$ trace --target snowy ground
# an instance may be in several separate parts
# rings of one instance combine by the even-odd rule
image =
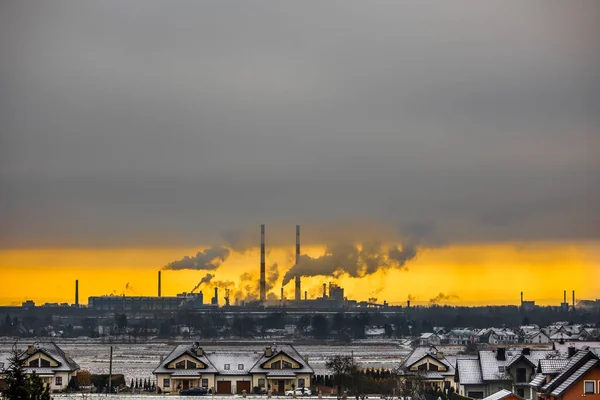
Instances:
[[[113,346],[113,374],[124,374],[127,384],[132,379],[153,379],[152,371],[159,365],[161,355],[165,356],[175,347],[176,343],[159,342],[141,343],[118,343],[112,344],[95,341],[57,340],[53,340],[80,365],[81,369],[88,370],[94,374],[108,373],[110,346]],[[365,342],[340,346],[312,345],[296,345],[297,350],[304,356],[308,356],[310,365],[317,371],[324,369],[325,362],[328,357],[339,354],[352,355],[359,364],[366,368],[392,368],[398,365],[410,350],[394,341],[386,342],[379,341],[372,343]],[[263,347],[263,343],[249,344],[234,344],[236,350],[250,349],[254,351]],[[0,353],[9,353],[14,342],[9,339],[2,339],[0,343]],[[214,343],[206,344],[201,344],[207,351],[219,349],[223,349],[225,345]],[[20,347],[24,348],[29,342],[21,340]],[[126,395],[133,400],[134,395]],[[232,346],[229,341],[227,346]],[[146,400],[149,396],[143,396]]]
[[[113,400],[119,400],[123,399],[132,400],[163,400],[167,397],[170,399],[185,399],[189,400],[194,398],[208,400],[218,400],[245,399],[240,395],[209,395],[196,397],[173,395],[154,395],[150,394],[146,395],[138,395],[124,394],[118,395],[114,394],[109,396],[105,394],[53,394],[51,399],[58,400],[104,400],[108,399]],[[267,400],[267,396],[254,396],[248,395],[247,400]],[[276,400],[290,400],[290,397],[280,396],[272,396],[271,399]],[[323,399],[336,399],[336,396],[322,396]],[[305,399],[310,399],[317,400],[318,396],[306,396]]]

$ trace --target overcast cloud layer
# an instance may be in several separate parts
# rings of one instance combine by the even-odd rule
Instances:
[[[595,1],[451,1],[298,1],[294,2],[198,1],[2,1],[0,16],[0,247],[193,245],[215,243],[228,236],[243,240],[247,231],[258,241],[258,224],[266,223],[268,239],[293,245],[294,223],[303,224],[303,242],[332,242],[342,236],[396,240],[409,226],[428,226],[431,239],[441,243],[482,240],[599,239],[600,230],[600,3]],[[288,229],[289,238],[276,234]]]

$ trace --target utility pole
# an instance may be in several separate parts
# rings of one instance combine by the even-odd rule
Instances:
[[[108,394],[110,394],[112,390],[112,366],[113,350],[113,346],[110,346],[110,350],[109,367],[109,373],[108,390]]]

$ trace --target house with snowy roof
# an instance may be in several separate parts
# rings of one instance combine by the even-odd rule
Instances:
[[[453,329],[448,333],[447,338],[448,344],[453,345],[466,345],[470,343],[475,343],[479,342],[479,337],[477,332],[471,329],[467,329],[461,328],[463,329]]]
[[[480,343],[499,344],[514,344],[518,343],[519,336],[515,332],[510,329],[504,328],[488,328],[482,330],[478,333],[479,341]]]
[[[539,331],[531,331],[527,333],[523,336],[523,342],[526,344],[546,344],[551,342],[550,337],[542,331],[538,330]]]
[[[49,386],[50,391],[62,391],[66,389],[71,379],[77,375],[77,372],[80,368],[76,362],[58,346],[53,342],[39,342],[29,345],[26,350],[19,351],[19,358],[25,368],[25,374],[31,375],[35,372],[40,378],[45,385]],[[5,354],[0,356],[0,381],[8,374],[10,354]]]
[[[436,334],[431,332],[426,332],[428,333],[423,333],[419,338],[419,342],[420,346],[434,346],[439,345],[441,344],[441,340],[440,336]]]
[[[598,387],[600,382],[600,361],[598,356],[595,352],[588,350],[580,350],[570,357],[564,367],[555,375],[544,376],[544,379],[535,379],[529,384],[537,391],[539,400],[570,400],[583,397],[594,399],[600,398],[600,388]]]
[[[414,349],[400,365],[399,372],[400,379],[407,378],[412,375],[418,375],[430,388],[448,389],[454,385],[455,367],[456,359],[449,359],[440,351],[434,346],[419,346]]]
[[[510,391],[525,399],[533,399],[531,388],[527,385],[534,375],[539,360],[557,356],[557,352],[552,350],[534,350],[527,348],[506,349],[501,347],[494,350],[483,350],[479,352],[476,360],[457,360],[455,378],[458,394],[477,399],[481,399],[499,391],[505,389]]]
[[[275,393],[282,394],[293,387],[299,388],[310,387],[314,372],[308,363],[291,344],[269,346],[259,350],[247,350],[227,349],[206,351],[197,343],[179,345],[167,356],[153,372],[157,379],[157,387],[164,393],[176,393],[180,390],[192,387],[203,387],[215,394],[235,394],[250,393],[256,388],[262,392],[266,392],[269,388]]]

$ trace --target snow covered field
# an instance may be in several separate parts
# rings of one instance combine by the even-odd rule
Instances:
[[[109,363],[110,346],[113,345],[113,374],[124,374],[127,384],[132,379],[153,379],[152,371],[158,366],[161,356],[166,356],[177,344],[173,343],[155,341],[141,344],[127,343],[102,343],[98,341],[82,341],[53,339],[56,343],[78,363],[83,370],[88,370],[94,374],[108,373]],[[353,355],[356,361],[366,368],[392,368],[398,365],[410,350],[396,342],[388,342],[362,343],[336,346],[314,345],[294,345],[303,356],[307,356],[310,364],[317,373],[325,368],[325,362],[327,358],[337,354]],[[208,344],[201,343],[205,350],[209,351],[234,346],[236,350],[246,349],[255,351],[262,348],[264,342],[250,344],[246,343],[232,344],[228,341],[227,345],[212,342]],[[9,353],[14,342],[9,339],[2,339],[0,343],[0,353]],[[30,343],[22,338],[18,347],[24,348]],[[133,400],[133,395],[125,396]],[[149,396],[143,396],[146,400]]]

